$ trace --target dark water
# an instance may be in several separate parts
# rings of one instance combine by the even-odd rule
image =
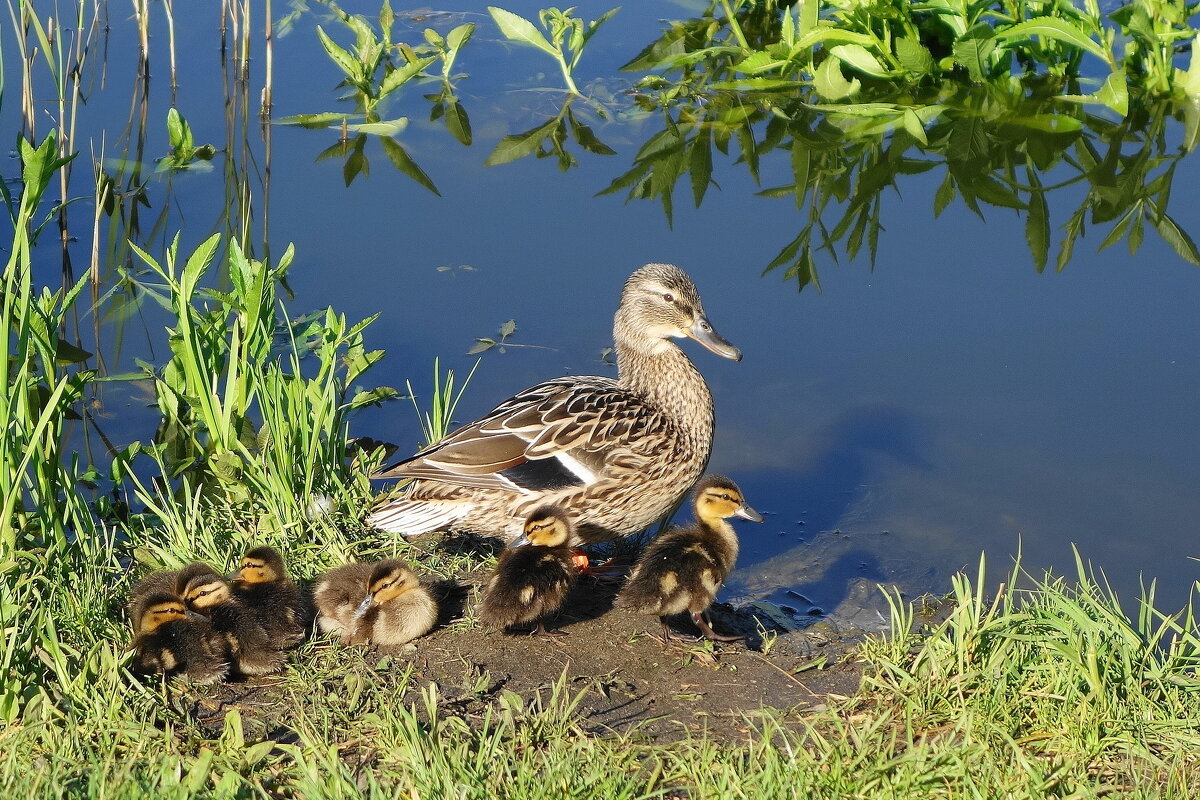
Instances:
[[[539,52],[507,46],[480,7],[454,16],[431,16],[396,34],[415,43],[423,26],[475,21],[480,28],[458,61],[460,95],[474,126],[476,145],[464,148],[427,117],[429,105],[411,88],[388,111],[413,118],[401,140],[442,192],[438,198],[391,168],[376,144],[368,147],[372,173],[345,187],[340,160],[313,161],[338,134],[274,125],[268,184],[262,138],[253,116],[228,134],[214,11],[179,11],[180,86],[177,103],[199,141],[239,147],[217,156],[213,170],[151,179],[147,191],[162,224],[139,239],[153,253],[178,228],[187,247],[227,224],[227,165],[235,162],[251,176],[256,233],[268,224],[271,250],[296,243],[294,312],[331,305],[354,320],[382,312],[367,341],[389,352],[369,381],[427,392],[435,355],[463,376],[475,359],[465,351],[512,318],[517,346],[486,353],[458,413],[466,421],[527,384],[564,373],[612,374],[600,354],[611,342],[611,317],[625,275],[647,261],[673,261],[693,274],[716,328],[746,354],[736,365],[684,344],[711,384],[719,424],[711,467],[736,479],[768,521],[743,527],[743,552],[727,595],[833,609],[856,578],[895,582],[909,594],[946,591],[951,573],[975,565],[984,550],[997,578],[1020,549],[1026,569],[1073,571],[1072,544],[1101,568],[1122,596],[1135,596],[1140,578],[1157,578],[1162,607],[1181,605],[1200,569],[1200,429],[1196,415],[1200,396],[1200,273],[1151,232],[1135,257],[1121,243],[1097,253],[1102,234],[1090,230],[1063,273],[1034,271],[1017,214],[985,206],[986,221],[956,204],[935,219],[931,209],[940,175],[907,176],[899,191],[885,194],[878,261],[820,259],[821,292],[760,273],[801,224],[793,201],[759,197],[745,169],[717,156],[714,189],[698,211],[681,185],[671,228],[656,203],[594,196],[623,171],[655,125],[618,101],[616,118],[595,130],[617,156],[580,155],[580,167],[563,174],[548,160],[528,159],[488,169],[482,163],[501,135],[531,128],[554,110],[557,95],[528,89],[559,85],[556,66]],[[277,42],[275,117],[336,109],[338,75],[315,39],[314,24],[349,41],[318,7]],[[129,119],[137,42],[122,7],[114,15],[103,84],[97,79],[79,123],[84,150],[105,140],[111,156]],[[615,71],[658,32],[657,18],[689,14],[673,3],[627,6],[593,41],[576,76],[614,93],[630,82]],[[154,27],[146,157],[166,153],[165,28]],[[415,446],[421,433],[407,401],[361,414],[353,432]],[[128,323],[114,371],[148,355],[147,338],[160,342],[162,321],[149,309]],[[109,433],[119,441],[150,436],[136,424],[144,397],[109,389]],[[1185,196],[1200,177],[1195,157],[1180,162],[1173,216],[1196,236],[1200,215]],[[1055,227],[1062,224],[1080,198],[1065,191],[1050,209]],[[763,186],[789,181],[786,160],[766,160]],[[17,103],[6,96],[0,130],[18,130]],[[86,263],[91,221],[80,226],[75,260]],[[80,193],[91,192],[87,166],[76,173]],[[532,17],[538,5],[512,2],[506,7]],[[587,2],[581,13],[596,17],[608,6]],[[375,14],[377,6],[346,3],[347,10]],[[250,83],[261,82],[262,59],[255,57]],[[110,326],[103,338],[115,354],[117,333]],[[56,276],[56,254],[47,252],[47,276]]]

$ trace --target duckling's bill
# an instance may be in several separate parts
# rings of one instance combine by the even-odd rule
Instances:
[[[742,504],[734,513],[735,516],[748,520],[759,523],[763,522],[763,518],[761,514],[746,504]]]

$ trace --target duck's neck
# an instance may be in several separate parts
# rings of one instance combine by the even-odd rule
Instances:
[[[660,338],[649,342],[640,342],[632,346],[617,346],[617,361],[619,381],[622,386],[644,398],[647,404],[662,411],[679,424],[684,434],[692,439],[707,456],[712,441],[714,420],[711,394],[702,376],[683,351],[672,342]]]
[[[700,525],[713,534],[719,537],[726,547],[728,560],[725,565],[725,569],[731,569],[737,558],[739,550],[739,542],[735,531],[732,525],[728,520],[721,518],[707,519],[697,516]]]

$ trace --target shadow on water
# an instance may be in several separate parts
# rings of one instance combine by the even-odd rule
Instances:
[[[859,577],[874,581],[889,580],[876,549],[841,530],[869,500],[877,465],[881,460],[927,472],[933,466],[926,458],[921,443],[929,437],[924,425],[911,414],[889,404],[869,404],[850,409],[809,436],[808,455],[802,455],[796,471],[763,473],[738,477],[755,506],[770,513],[773,507],[800,506],[802,518],[793,522],[771,516],[761,532],[744,525],[741,530],[742,550],[738,568],[727,585],[724,595],[756,600],[769,595],[772,602],[793,607],[803,616],[818,607],[817,615],[834,610],[845,600],[852,583]],[[887,536],[881,537],[878,547],[886,546]]]

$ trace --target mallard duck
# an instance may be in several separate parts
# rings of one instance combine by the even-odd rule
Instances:
[[[420,583],[418,576],[400,559],[389,559],[376,563],[354,563],[333,569],[318,579],[314,589],[314,600],[317,611],[317,626],[322,631],[339,635],[345,644],[373,644],[385,646],[400,646],[430,631],[437,622],[438,606],[430,591]]]
[[[488,582],[480,607],[480,616],[483,622],[503,631],[512,626],[536,621],[536,633],[543,636],[548,633],[542,621],[561,606],[577,573],[573,560],[573,550],[567,544],[571,537],[571,524],[565,512],[559,507],[547,505],[533,511],[525,523],[522,538],[530,543],[502,551],[496,570]]]
[[[709,475],[697,483],[693,504],[696,520],[692,525],[672,528],[657,537],[638,560],[627,582],[616,599],[615,606],[641,613],[660,615],[665,638],[674,638],[665,618],[688,610],[695,625],[707,638],[719,641],[736,641],[742,637],[717,635],[705,620],[703,614],[711,605],[720,586],[732,568],[738,553],[738,538],[727,518],[735,516],[761,523],[762,517],[745,502],[742,492],[733,481],[721,476]]]
[[[229,673],[228,648],[224,637],[217,633],[207,619],[188,612],[184,601],[171,591],[152,590],[139,597],[138,616],[132,619],[136,633],[132,646],[135,654],[133,664],[135,671],[146,674],[160,672],[170,676],[182,674],[199,684],[212,683],[223,679]]]
[[[239,569],[230,576],[234,597],[253,613],[273,646],[278,649],[285,649],[304,641],[310,618],[308,606],[298,586],[288,578],[280,552],[269,546],[258,546],[244,553]]]
[[[714,424],[712,397],[702,376],[672,338],[692,338],[717,355],[739,361],[742,353],[716,333],[705,315],[697,289],[684,271],[670,264],[649,264],[635,271],[625,283],[613,326],[618,378],[569,376],[541,383],[503,402],[484,417],[461,428],[409,458],[386,468],[373,477],[414,479],[403,494],[378,506],[367,518],[377,528],[406,535],[453,528],[512,541],[520,535],[524,521],[537,506],[556,504],[576,518],[572,545],[606,541],[640,531],[669,512],[703,472],[710,455]]]
[[[253,613],[234,596],[231,588],[224,578],[205,564],[195,562],[184,567],[180,572],[180,595],[186,603],[188,609],[209,619],[214,629],[228,640],[231,663],[241,675],[256,676],[278,671],[283,667],[285,656],[278,648],[274,647]]]

